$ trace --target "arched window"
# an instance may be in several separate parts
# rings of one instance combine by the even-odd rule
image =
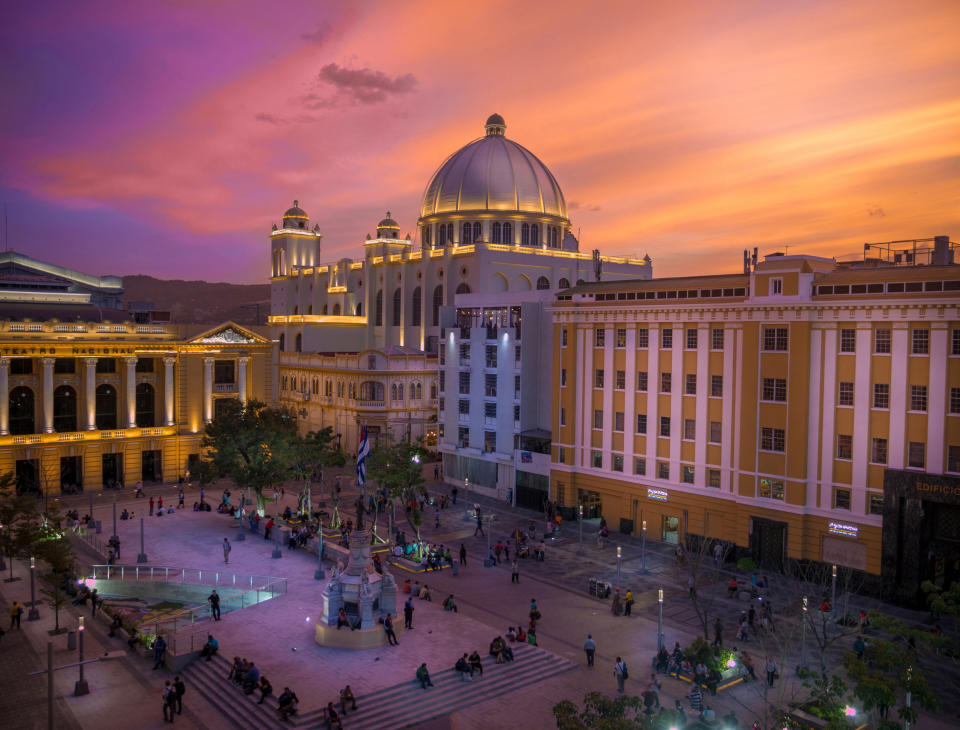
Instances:
[[[328,314],[328,306],[329,305],[325,304],[322,307],[322,315],[325,316]]]
[[[530,229],[530,245],[536,246],[540,245],[539,230],[539,226],[536,224],[531,224]]]
[[[397,387],[394,383],[391,387],[391,400],[394,402],[398,401],[397,400]]]
[[[375,306],[375,326],[383,326],[383,293],[382,289],[377,291]]]
[[[529,245],[530,241],[530,227],[527,223],[523,223],[521,227],[521,245]]]
[[[297,333],[295,339],[295,352],[302,352],[302,333]]]
[[[583,284],[584,284],[584,280],[582,278],[577,280],[576,285],[579,286]]]
[[[95,425],[98,430],[109,430],[117,428],[117,393],[115,388],[108,384],[102,384],[97,387],[95,393]]]
[[[458,294],[469,294],[471,290],[469,286],[466,282],[461,282],[458,286],[455,293]]]
[[[482,224],[479,222],[475,222],[473,225],[473,235],[472,242],[482,241]]]
[[[417,286],[412,293],[412,304],[410,320],[410,324],[413,326],[420,326],[422,321],[422,292],[421,287]]]
[[[325,396],[333,397],[333,381],[329,379],[325,381]]]
[[[333,316],[340,316],[341,314],[341,306],[338,302],[333,305],[333,309],[332,312]]]
[[[494,222],[492,225],[491,241],[494,243],[501,243],[501,224],[498,222]]]
[[[281,333],[279,337],[279,349],[282,353],[283,352],[285,351],[285,334]]]
[[[472,243],[472,224],[468,222],[462,223],[462,233],[460,242],[461,244]]]
[[[536,286],[537,290],[546,290],[550,289],[550,283],[548,278],[544,276],[540,276],[537,280]]]
[[[437,396],[437,385],[436,381],[431,382],[430,394],[431,400],[436,400]]]
[[[314,377],[312,381],[311,393],[317,395],[319,394],[319,382],[318,378]]]
[[[384,384],[374,381],[366,381],[360,384],[357,400],[363,401],[384,402]]]
[[[77,395],[75,389],[67,385],[61,385],[54,390],[53,397],[53,426],[55,432],[72,432],[77,430]]]
[[[362,302],[358,302],[355,308],[355,315],[359,317],[360,316],[362,316]]]
[[[414,398],[418,401],[422,400],[422,385],[418,382],[414,384],[415,389],[415,393]]]
[[[506,244],[513,244],[514,242],[513,232],[511,223],[503,223],[502,230],[502,242]]]
[[[404,387],[402,383],[397,385],[397,400],[401,402],[404,400]]]
[[[558,283],[558,287],[562,289],[568,288],[570,287],[570,283],[568,279],[566,278],[561,278]]]
[[[35,424],[34,420],[35,406],[34,393],[29,387],[19,386],[10,390],[9,399],[9,429],[11,435],[31,434],[35,433]]]
[[[422,237],[422,244],[424,248],[431,248],[431,235],[432,231],[429,225],[423,228]]]
[[[394,326],[400,326],[402,323],[401,317],[402,297],[402,291],[400,287],[397,287],[393,294],[393,301],[392,324]]]
[[[141,383],[136,385],[135,400],[135,422],[138,427],[153,427],[155,424],[155,392],[153,386],[148,383]]]
[[[442,285],[438,285],[433,292],[432,315],[432,326],[439,326],[439,310],[443,303],[443,289]]]

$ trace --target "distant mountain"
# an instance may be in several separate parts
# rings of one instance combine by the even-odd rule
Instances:
[[[219,282],[172,280],[162,280],[144,275],[122,276],[125,291],[124,300],[128,304],[132,302],[153,302],[153,310],[170,312],[172,321],[179,323],[217,323],[229,320],[246,325],[265,324],[269,311],[270,284],[234,284]]]

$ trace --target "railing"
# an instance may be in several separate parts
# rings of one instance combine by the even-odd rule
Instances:
[[[214,387],[216,393],[232,393],[236,391],[236,383],[216,383]]]
[[[165,426],[147,430],[136,427],[123,429],[73,431],[69,432],[56,432],[37,434],[11,435],[0,436],[0,446],[16,446],[51,443],[57,443],[98,439],[136,438],[149,435],[154,436],[167,436],[176,435],[176,426]]]

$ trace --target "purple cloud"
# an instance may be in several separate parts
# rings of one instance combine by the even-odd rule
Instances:
[[[367,68],[357,69],[349,69],[333,62],[322,67],[319,78],[335,87],[359,104],[373,104],[385,101],[389,96],[412,92],[416,87],[417,79],[410,73],[392,77],[380,71]]]

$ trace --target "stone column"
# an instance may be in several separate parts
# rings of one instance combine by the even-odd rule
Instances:
[[[212,405],[213,377],[213,370],[214,358],[206,356],[203,360],[204,365],[203,378],[203,418],[205,423],[209,423],[212,419],[213,409]]]
[[[86,430],[96,430],[96,370],[97,358],[92,357],[82,358],[85,365],[85,402],[87,414]]]
[[[240,357],[238,360],[238,379],[237,388],[238,386],[239,399],[242,405],[246,406],[248,394],[248,376],[247,365],[250,357]]]
[[[7,357],[0,357],[0,435],[7,435],[9,432],[9,365],[10,359]]]
[[[124,358],[126,366],[126,390],[127,428],[136,428],[136,368],[137,358],[133,357]]]
[[[163,362],[165,367],[164,382],[165,412],[164,425],[171,426],[175,424],[174,407],[174,395],[175,391],[174,372],[175,357],[164,357]]]
[[[42,367],[43,371],[42,375],[43,401],[43,433],[53,433],[53,372],[54,358],[41,358]]]

